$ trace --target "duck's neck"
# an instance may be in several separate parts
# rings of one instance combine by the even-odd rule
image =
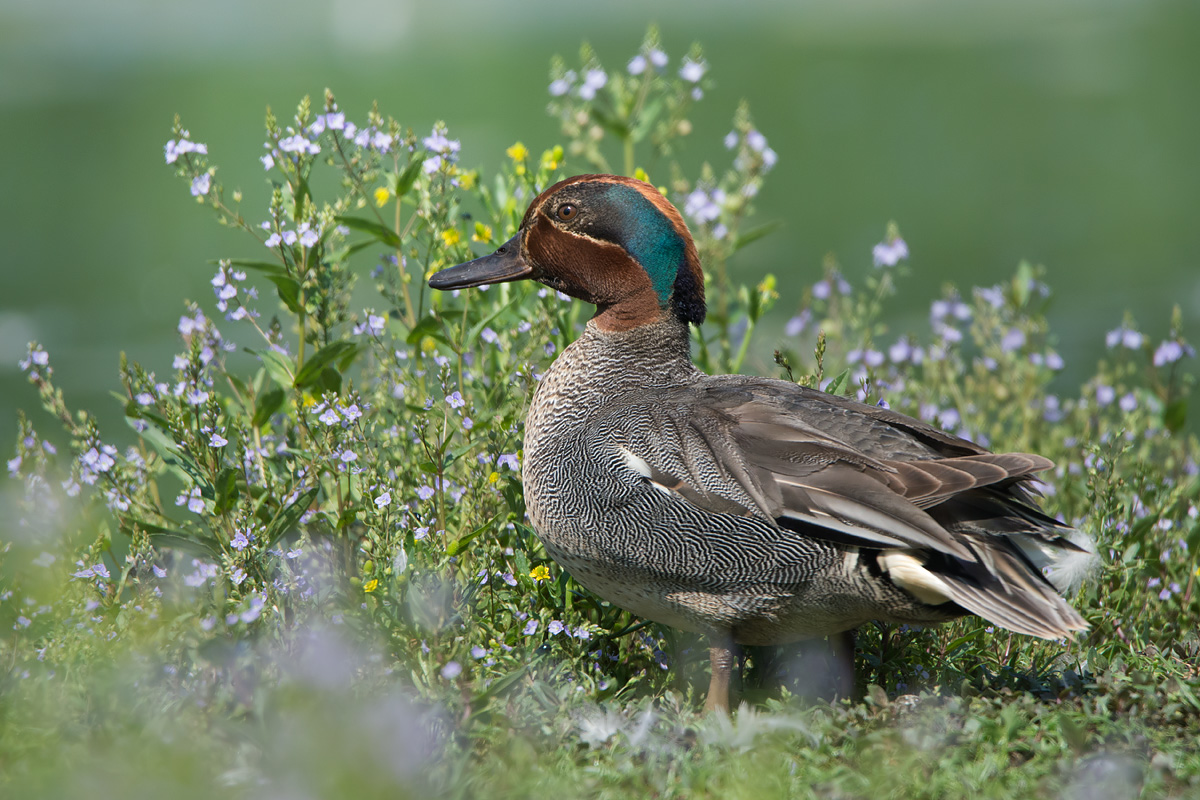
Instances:
[[[551,372],[571,375],[570,381],[582,391],[586,387],[611,393],[648,386],[669,386],[688,382],[700,374],[691,362],[689,324],[669,314],[657,321],[621,331],[604,330],[593,318],[579,338],[563,352],[552,366]]]

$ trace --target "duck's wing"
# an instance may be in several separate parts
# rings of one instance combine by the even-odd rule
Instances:
[[[636,459],[646,479],[709,512],[762,516],[795,533],[866,549],[892,581],[931,605],[951,601],[1008,629],[1055,638],[1087,625],[1058,595],[1039,569],[1061,553],[1092,554],[1071,539],[1072,531],[1041,512],[1032,500],[1031,477],[1053,465],[1047,458],[1028,454],[997,454],[909,417],[784,382],[725,375],[664,391],[630,419],[650,415],[627,434],[628,458]]]

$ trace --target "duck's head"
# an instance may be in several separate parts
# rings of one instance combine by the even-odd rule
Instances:
[[[596,323],[604,330],[626,330],[671,316],[699,325],[705,315],[703,275],[694,242],[678,210],[648,183],[615,175],[581,175],[558,182],[540,194],[530,205],[515,236],[491,254],[435,273],[428,284],[435,289],[449,290],[529,278],[597,306]]]

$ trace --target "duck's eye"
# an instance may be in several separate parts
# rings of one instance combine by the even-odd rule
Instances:
[[[569,221],[573,219],[577,216],[578,212],[577,206],[571,203],[565,203],[557,207],[556,214],[559,219],[565,221]]]

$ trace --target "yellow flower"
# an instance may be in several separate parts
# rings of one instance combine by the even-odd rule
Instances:
[[[378,207],[382,207],[387,204],[391,196],[391,191],[386,187],[378,187],[374,193],[374,198]]]
[[[489,483],[495,484],[501,477],[499,473],[494,471],[489,474],[488,479]]]
[[[638,180],[646,182],[650,182],[649,176],[643,168],[639,167],[635,169],[633,177]]]
[[[518,141],[506,150],[506,154],[515,162],[522,162],[528,157],[529,152],[525,145]]]
[[[538,582],[549,579],[549,571],[545,565],[538,565],[531,570],[530,575],[531,578]]]
[[[473,241],[487,243],[492,241],[493,233],[492,229],[488,226],[478,221],[475,224],[475,231],[472,237]]]
[[[363,591],[367,593],[373,592],[377,588],[379,583],[378,579],[372,579],[363,585]]]
[[[543,170],[552,171],[557,169],[563,157],[564,151],[560,144],[544,152],[541,159],[541,166]]]
[[[459,176],[459,187],[464,190],[472,190],[475,186],[477,176],[477,172],[473,170],[461,172]]]
[[[460,239],[460,234],[458,230],[453,228],[445,230],[441,233],[441,237],[447,246],[453,246],[459,243]]]

